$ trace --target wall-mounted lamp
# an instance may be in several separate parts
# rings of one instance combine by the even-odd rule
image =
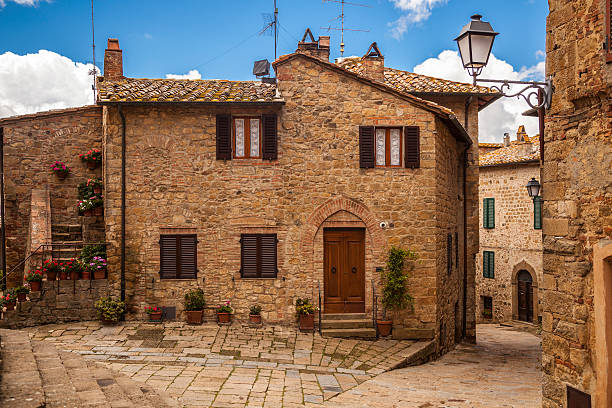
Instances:
[[[528,183],[526,186],[529,196],[533,200],[535,200],[539,195],[539,193],[541,188],[541,184],[534,178],[532,178]]]

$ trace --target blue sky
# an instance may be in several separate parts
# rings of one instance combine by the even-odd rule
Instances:
[[[96,65],[101,68],[107,37],[117,37],[124,52],[124,74],[129,77],[163,78],[169,74],[182,75],[190,73],[188,78],[249,80],[254,78],[251,73],[253,61],[274,56],[272,37],[257,35],[264,25],[262,14],[273,12],[273,0],[176,0],[172,2],[157,0],[94,0],[96,43]],[[454,39],[473,13],[480,13],[499,32],[490,63],[483,73],[483,77],[514,79],[544,79],[545,24],[548,8],[546,2],[533,0],[350,0],[370,7],[345,6],[346,27],[370,32],[345,32],[346,56],[363,55],[372,41],[376,41],[385,57],[385,64],[391,67],[458,81],[471,81],[459,63]],[[0,117],[93,103],[90,72],[92,59],[90,0],[0,0]],[[318,0],[279,0],[279,55],[294,52],[307,26],[316,35],[331,35],[332,59],[339,56],[340,32],[321,29],[328,26],[339,27],[340,6],[337,2]],[[505,99],[494,104],[480,114],[480,141],[501,141],[504,132],[516,132],[518,125],[525,124],[529,134],[537,133],[537,121],[520,116],[529,107],[523,102]]]
[[[168,73],[183,73],[197,68],[205,78],[251,79],[251,61],[263,58],[273,59],[273,37],[253,35],[263,26],[262,13],[271,13],[273,0],[244,0],[224,1],[202,0],[149,1],[126,0],[94,0],[97,51],[96,60],[101,62],[107,37],[118,37],[124,53],[125,75],[137,77],[162,77]],[[544,49],[547,6],[543,1],[517,0],[511,1],[489,0],[452,0],[435,4],[428,19],[409,26],[401,39],[394,38],[389,23],[396,21],[407,13],[388,0],[354,0],[372,7],[346,6],[346,27],[371,30],[368,32],[348,32],[345,39],[347,45],[345,55],[362,55],[372,41],[377,41],[389,66],[408,69],[446,49],[456,49],[453,39],[475,11],[483,14],[500,34],[495,43],[494,54],[518,68],[537,63],[536,51]],[[34,53],[41,49],[54,51],[75,61],[91,62],[91,34],[89,0],[54,0],[48,3],[42,1],[35,7],[20,5],[9,0],[0,12],[0,52],[9,51],[19,54]],[[339,13],[339,4],[318,0],[278,0],[280,25],[279,54],[293,52],[306,27],[310,27],[316,35],[326,35],[327,31],[320,28],[328,25]],[[339,57],[339,32],[332,31],[332,57]]]

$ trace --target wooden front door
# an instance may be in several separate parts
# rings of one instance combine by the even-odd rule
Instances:
[[[365,313],[365,229],[324,229],[324,313]]]
[[[519,320],[529,322],[533,322],[533,290],[531,282],[524,281],[518,280],[518,304]]]

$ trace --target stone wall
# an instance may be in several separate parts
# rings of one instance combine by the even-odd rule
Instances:
[[[479,213],[480,227],[480,251],[476,259],[477,318],[480,323],[491,322],[502,322],[518,318],[516,286],[516,275],[520,269],[525,269],[532,275],[534,292],[534,322],[538,323],[539,309],[539,286],[542,281],[542,231],[534,229],[534,214],[533,201],[528,195],[526,188],[527,182],[533,178],[540,179],[540,167],[538,163],[526,163],[525,164],[480,167]],[[495,229],[483,229],[483,214],[482,203],[485,198],[495,198]],[[483,277],[483,251],[493,251],[495,255],[494,279]],[[492,319],[483,318],[483,296],[493,297],[493,314]]]
[[[43,281],[41,292],[31,292],[28,296],[28,301],[21,303],[17,303],[15,310],[3,312],[0,322],[0,328],[16,329],[47,324],[93,320],[97,319],[94,304],[99,298],[108,296],[108,286],[106,280],[79,280],[75,281],[65,280]]]
[[[595,320],[593,301],[594,294],[592,254],[594,245],[612,236],[612,107],[610,103],[612,72],[612,64],[606,64],[603,47],[605,30],[605,1],[562,0],[549,0],[550,13],[547,20],[547,74],[552,77],[555,87],[551,108],[547,113],[542,176],[544,205],[543,236],[544,253],[543,266],[544,270],[542,311],[543,329],[543,406],[548,407],[566,407],[566,386],[574,387],[595,397],[598,385],[607,384],[610,372],[596,371],[595,362],[610,357],[605,349],[596,348],[595,330],[610,322]],[[605,407],[608,402],[598,398],[593,402],[593,407]]]
[[[286,102],[279,114],[279,156],[277,161],[247,160],[215,161],[215,114],[222,113],[248,115],[272,112],[274,108],[169,106],[123,107],[126,120],[127,216],[127,299],[134,313],[141,313],[145,305],[176,306],[180,316],[184,291],[190,287],[203,286],[209,305],[216,305],[227,299],[232,300],[238,319],[245,319],[251,304],[261,303],[265,321],[292,322],[294,318],[294,302],[297,297],[317,297],[319,284],[323,285],[322,259],[322,231],[325,226],[366,226],[366,313],[372,312],[371,281],[380,295],[380,277],[375,268],[384,266],[389,245],[397,245],[417,251],[421,261],[410,266],[409,288],[415,299],[413,308],[393,315],[396,328],[428,329],[437,334],[437,274],[445,267],[446,250],[440,248],[440,238],[456,225],[459,145],[434,115],[401,98],[322,67],[309,60],[297,58],[277,66],[280,91]],[[421,130],[421,169],[389,168],[359,169],[358,129],[359,125],[401,126],[418,125]],[[112,243],[109,258],[111,274],[109,278],[115,293],[119,291],[121,123],[117,107],[104,107],[106,200],[107,240]],[[159,234],[168,231],[180,231],[198,234],[198,280],[159,280]],[[278,278],[270,280],[240,279],[240,233],[273,232],[278,234]],[[453,186],[453,203],[438,204],[438,200],[448,200],[436,178],[447,170],[436,156],[437,149],[447,149],[452,164],[446,186]],[[434,218],[439,207],[449,211],[449,225],[441,226]],[[381,229],[380,221],[392,222],[393,228]],[[454,326],[454,312],[446,326]]]
[[[85,163],[81,161],[78,155],[94,147],[101,148],[102,132],[101,107],[95,106],[80,107],[3,119],[0,119],[0,126],[4,127],[4,151],[6,214],[7,260],[8,271],[26,257],[26,242],[30,219],[31,190],[38,188],[48,188],[51,202],[51,224],[67,223],[72,224],[80,224],[76,206],[78,198],[78,184],[92,177],[101,177],[101,169],[88,170]],[[66,179],[60,180],[51,170],[50,166],[55,160],[64,161],[71,168],[71,172]]]

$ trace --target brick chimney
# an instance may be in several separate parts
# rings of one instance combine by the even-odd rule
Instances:
[[[366,53],[362,58],[362,62],[364,67],[364,75],[372,80],[380,82],[384,82],[384,57],[380,51],[378,47],[376,42],[373,42]]]
[[[105,52],[104,59],[104,79],[118,79],[123,78],[122,49],[120,49],[118,39],[109,38]]]
[[[517,131],[517,141],[522,142],[524,142],[528,140],[527,133],[526,133],[524,125],[520,125]]]
[[[510,146],[510,138],[509,133],[504,133],[503,143],[504,147],[506,147]]]
[[[330,36],[320,36],[316,42],[312,33],[308,27],[302,39],[298,44],[298,48],[296,52],[307,54],[324,61],[329,62],[330,50]]]

